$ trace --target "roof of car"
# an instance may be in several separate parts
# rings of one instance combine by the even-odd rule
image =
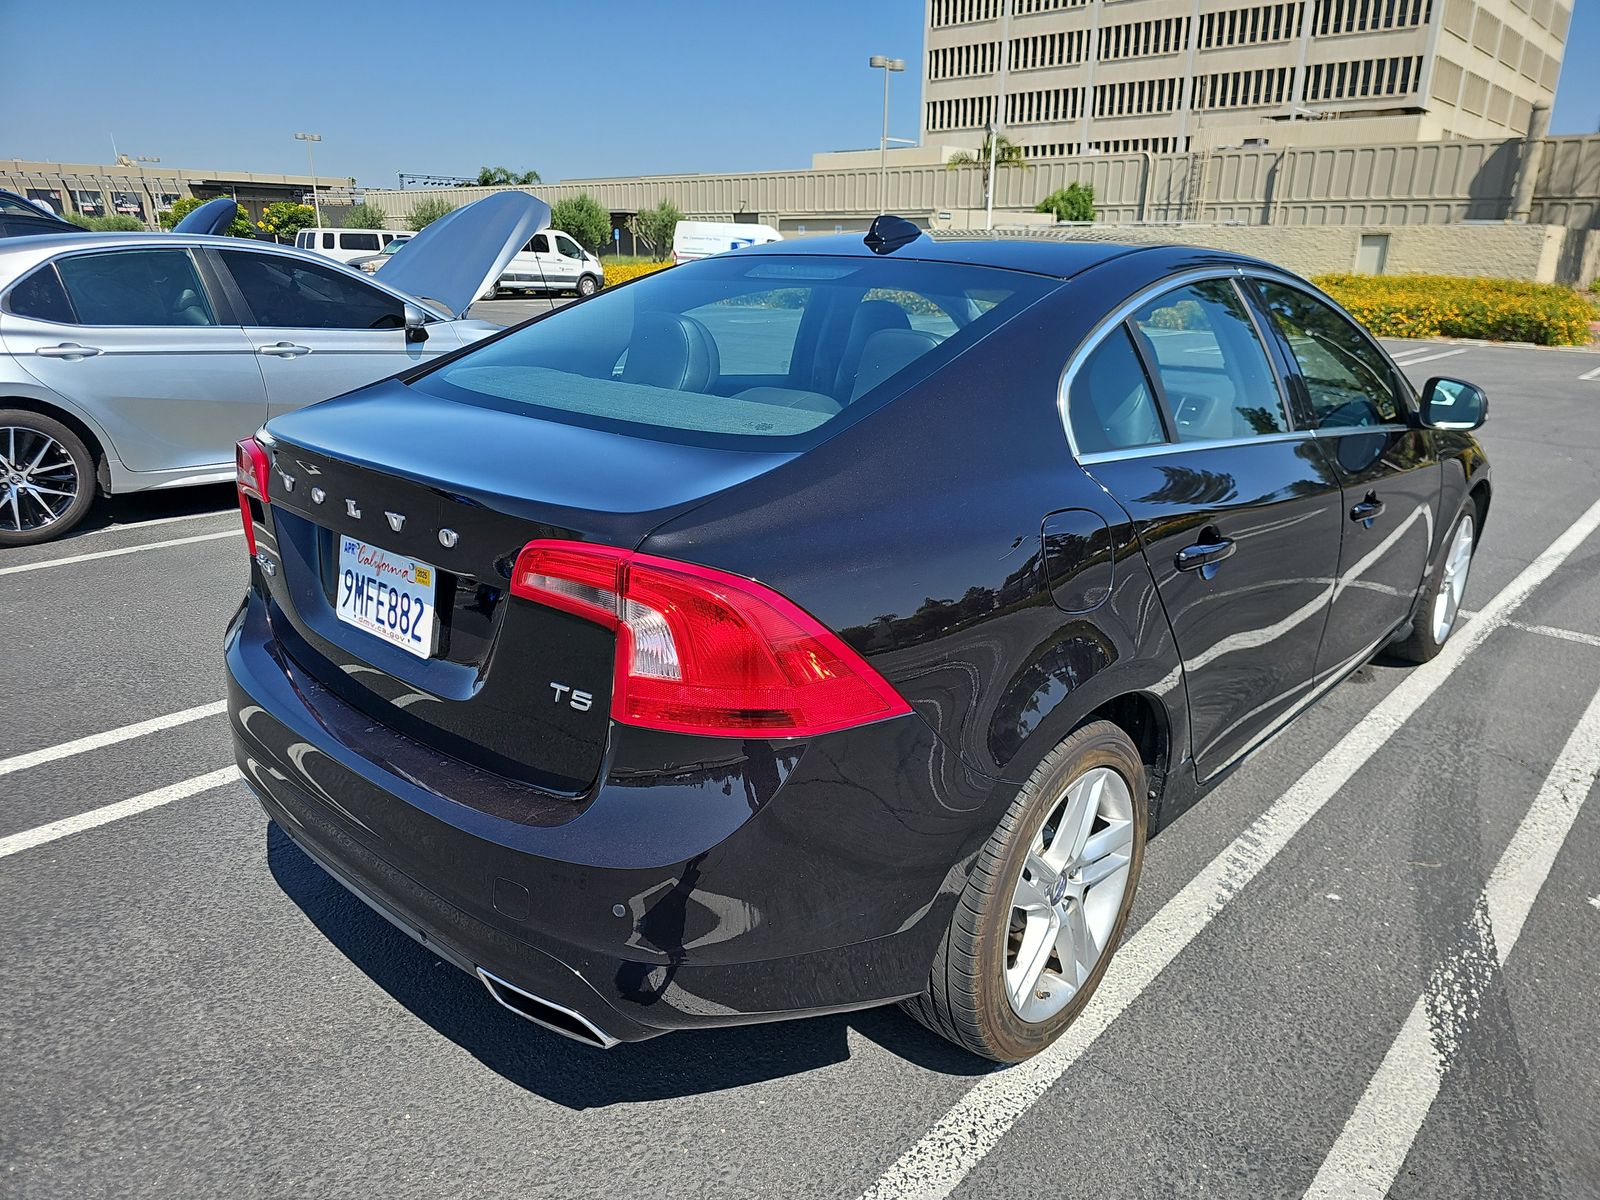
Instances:
[[[974,237],[924,232],[921,236],[881,255],[868,247],[861,235],[852,234],[806,237],[742,248],[731,253],[738,254],[840,256],[942,262],[1006,269],[1065,279],[1112,259],[1130,255],[1167,251],[1167,256],[1190,257],[1198,253],[1209,260],[1241,265],[1267,265],[1245,256],[1187,246],[1136,244],[1063,238],[1029,238],[1010,236]]]

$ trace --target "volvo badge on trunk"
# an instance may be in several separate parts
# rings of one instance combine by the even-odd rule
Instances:
[[[400,532],[405,524],[406,518],[404,514],[398,513],[391,511],[386,511],[385,514],[389,525],[394,532]]]

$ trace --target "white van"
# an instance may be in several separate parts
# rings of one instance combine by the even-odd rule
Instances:
[[[673,262],[680,263],[702,258],[751,245],[759,245],[783,240],[782,235],[770,226],[755,224],[691,221],[684,220],[677,223],[673,244]]]
[[[511,260],[496,283],[495,292],[575,292],[580,296],[592,295],[604,285],[604,268],[599,258],[585,250],[568,234],[560,230],[548,229],[535,235]]]
[[[294,243],[297,248],[316,252],[344,263],[360,257],[379,253],[390,243],[397,239],[404,240],[414,235],[403,231],[309,228],[298,231]]]

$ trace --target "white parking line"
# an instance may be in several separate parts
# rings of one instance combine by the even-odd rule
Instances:
[[[242,527],[225,531],[172,539],[102,551],[64,557],[0,568],[0,576],[36,571],[47,568],[124,555],[143,551],[189,544],[228,537],[243,538]]]
[[[235,505],[221,510],[178,515],[161,518],[135,520],[125,524],[112,523],[97,529],[81,532],[78,537],[93,537],[110,533],[130,531],[212,517],[221,517],[228,516],[237,519],[238,510]]]
[[[226,701],[218,701],[86,736],[53,746],[0,759],[0,777],[5,775],[140,737],[224,712],[226,708]]]
[[[168,804],[218,787],[241,778],[237,767],[230,766],[61,820],[0,839],[0,859],[20,852]]]
[[[1581,381],[1591,381],[1600,379],[1600,367],[1597,367],[1577,377]]]
[[[1591,646],[1600,647],[1600,636],[1560,627],[1532,624],[1516,621],[1508,621],[1506,626],[1525,632]]]
[[[1438,348],[1432,345],[1412,346],[1393,351],[1390,356],[1396,363],[1402,365],[1406,359],[1419,355],[1426,354]]]
[[[1435,353],[1406,358],[1402,360],[1397,360],[1397,364],[1404,367],[1445,358],[1467,352],[1465,347]]]
[[[1488,880],[1469,921],[1461,948],[1434,966],[1429,981],[1307,1191],[1308,1200],[1369,1197],[1381,1200],[1396,1179],[1447,1074],[1461,1053],[1463,1037],[1486,992],[1498,983],[1501,972],[1586,798],[1600,776],[1600,694],[1596,692]]]
[[[1414,669],[1346,735],[1123,944],[1090,1004],[1054,1045],[1031,1060],[981,1079],[864,1193],[863,1200],[915,1197],[924,1200],[947,1197],[999,1142],[1005,1134],[1173,960],[1343,787],[1371,756],[1420,709],[1466,656],[1476,648],[1600,526],[1600,504],[1598,500],[1450,639],[1434,661]]]

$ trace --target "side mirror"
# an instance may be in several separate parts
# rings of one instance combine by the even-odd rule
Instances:
[[[405,341],[409,344],[413,344],[425,342],[429,336],[426,326],[427,318],[425,312],[420,306],[407,302],[404,306],[404,317]]]
[[[1481,426],[1487,417],[1488,399],[1484,391],[1476,385],[1460,380],[1443,377],[1433,377],[1423,388],[1421,398],[1421,419],[1424,427],[1441,430],[1473,430]]]

